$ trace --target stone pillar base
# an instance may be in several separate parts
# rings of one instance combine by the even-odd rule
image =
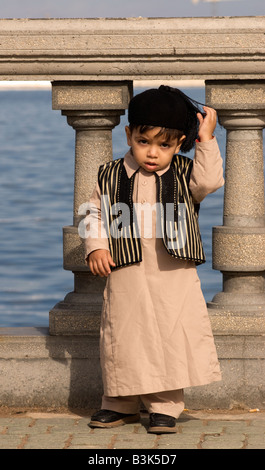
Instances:
[[[49,313],[49,333],[52,335],[89,335],[94,334],[99,335],[100,323],[103,298],[102,294],[106,280],[97,276],[93,276],[91,272],[75,272],[75,283],[74,290],[66,295],[63,301],[57,303]]]
[[[265,243],[265,227],[238,227],[222,226],[220,227],[213,227],[213,268],[219,270],[223,273],[223,291],[216,294],[211,302],[207,303],[211,313],[215,315],[218,310],[221,314],[225,311],[228,314],[233,315],[235,314],[244,316],[248,314],[256,317],[265,316],[265,278],[264,280],[265,253],[264,249]]]
[[[49,313],[49,335],[84,335],[99,334],[101,309],[96,306],[90,305],[78,305],[74,303],[63,301],[56,304],[53,309]]]

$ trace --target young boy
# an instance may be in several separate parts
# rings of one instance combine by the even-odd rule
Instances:
[[[97,184],[90,201],[96,209],[89,219],[90,224],[104,220],[100,235],[95,238],[88,236],[86,240],[86,260],[93,274],[108,277],[105,288],[100,335],[100,347],[104,394],[102,400],[102,409],[91,418],[90,427],[111,427],[139,420],[140,401],[144,404],[150,415],[149,433],[176,432],[176,420],[184,409],[183,388],[205,384],[222,379],[206,306],[195,266],[205,262],[198,222],[199,204],[206,195],[213,192],[223,185],[222,161],[217,143],[213,134],[216,124],[216,111],[204,106],[205,117],[188,97],[177,89],[163,86],[136,95],[130,102],[126,135],[130,149],[123,159],[116,160],[100,167]],[[190,150],[195,145],[194,161],[177,153]]]

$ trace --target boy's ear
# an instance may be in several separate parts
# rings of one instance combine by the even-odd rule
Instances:
[[[186,138],[186,135],[183,135],[179,140],[179,144],[182,145],[182,144]]]
[[[127,142],[128,146],[131,146],[131,131],[129,127],[130,126],[125,126],[125,130],[127,138]]]
[[[178,140],[177,146],[175,152],[178,153],[182,144],[186,138],[185,134],[184,136],[183,134]]]

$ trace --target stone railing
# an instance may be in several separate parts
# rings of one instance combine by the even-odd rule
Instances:
[[[53,109],[60,109],[76,132],[75,171],[73,224],[63,229],[64,267],[74,273],[74,290],[50,311],[49,337],[45,341],[50,352],[49,358],[54,359],[55,341],[62,341],[73,361],[79,357],[76,347],[70,352],[67,338],[79,337],[89,348],[98,334],[103,281],[92,276],[84,262],[82,241],[78,233],[78,225],[83,215],[78,208],[88,200],[95,183],[98,166],[112,159],[112,129],[119,123],[120,115],[124,114],[133,91],[134,80],[205,79],[206,103],[217,109],[220,122],[227,130],[227,145],[223,226],[213,228],[213,267],[223,273],[223,292],[217,293],[208,306],[224,376],[224,384],[216,385],[207,392],[199,392],[200,402],[196,401],[198,392],[190,391],[190,402],[196,406],[230,406],[233,402],[262,407],[265,392],[264,373],[265,294],[264,287],[265,250],[264,183],[262,133],[265,124],[265,17],[235,18],[106,19],[22,20],[0,20],[0,80],[51,80]],[[98,355],[93,353],[88,361],[91,371],[97,367]],[[99,389],[94,383],[88,399]]]
[[[264,79],[264,17],[238,18],[185,18],[155,19],[134,18],[130,19],[98,19],[0,20],[0,58],[1,62],[0,75],[1,79],[32,80],[116,80],[197,78],[210,79]]]

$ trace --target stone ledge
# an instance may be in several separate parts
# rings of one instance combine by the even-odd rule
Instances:
[[[69,335],[53,336],[49,335],[49,329],[42,327],[20,327],[14,328],[0,328],[0,359],[33,359],[37,358],[48,359],[65,359],[69,358],[90,359],[94,359],[98,360],[99,356],[98,349],[98,334],[90,334],[75,336],[77,335]]]
[[[100,404],[102,392],[101,375],[99,362],[98,337],[93,335],[81,337],[69,336],[53,337],[48,334],[48,328],[0,328],[0,373],[1,377],[0,406],[40,406],[86,408],[97,408]]]
[[[0,371],[1,377],[0,406],[55,407],[80,408],[96,408],[100,406],[102,392],[101,375],[99,360],[98,335],[74,336],[48,336],[48,328],[0,328]],[[261,335],[244,336],[224,335],[215,336],[218,355],[220,360],[223,380],[209,385],[185,389],[186,406],[194,409],[213,408],[232,408],[236,403],[248,408],[264,408],[265,385],[263,379],[265,373],[264,346],[265,337]]]
[[[90,80],[175,79],[181,78],[236,79],[257,79],[265,77],[265,55],[264,32],[265,17],[246,17],[238,18],[228,17],[226,18],[138,18],[116,19],[11,19],[1,19],[0,74],[2,79],[31,80]]]
[[[64,359],[69,358],[90,359],[99,360],[99,355],[98,347],[99,343],[99,333],[80,335],[70,335],[50,336],[48,328],[20,327],[18,328],[0,328],[0,359],[32,359],[37,358],[50,359]],[[264,330],[254,330],[238,331],[234,328],[229,332],[231,325],[233,325],[233,317],[222,317],[218,322],[218,316],[214,317],[211,315],[211,321],[214,331],[215,341],[219,359],[244,359],[248,358],[257,359],[265,359],[265,334]],[[235,318],[235,324],[239,326],[239,318]],[[224,327],[228,321],[227,328]]]

